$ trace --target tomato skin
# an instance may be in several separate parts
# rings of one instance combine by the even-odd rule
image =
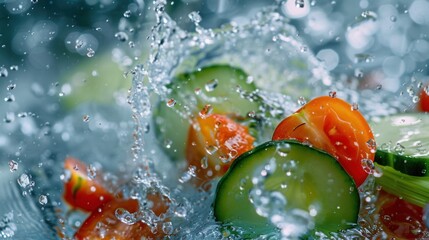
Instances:
[[[248,128],[236,122],[227,116],[218,114],[213,114],[206,117],[198,117],[194,119],[193,123],[189,129],[186,150],[186,157],[189,166],[196,166],[197,185],[203,184],[216,177],[223,176],[229,168],[232,162],[243,153],[252,149],[255,138],[250,135]],[[202,159],[207,157],[207,164],[203,168]],[[214,152],[207,153],[212,150]]]
[[[133,239],[140,239],[144,236],[148,238],[154,238],[157,236],[152,233],[149,227],[145,224],[139,221],[135,224],[129,225],[122,222],[114,215],[117,208],[122,208],[131,213],[133,213],[139,210],[138,201],[133,199],[115,199],[102,205],[99,210],[93,211],[91,215],[86,219],[80,228],[75,234],[74,238],[78,240],[107,239],[114,239],[118,240]]]
[[[429,88],[429,84],[426,84],[424,88],[421,91],[419,96],[420,98],[419,102],[417,107],[419,111],[424,112],[429,112],[429,96],[427,92],[426,93],[425,88]]]
[[[424,232],[427,232],[423,219],[423,208],[412,204],[384,191],[381,191],[376,204],[376,210],[379,215],[379,220],[381,224],[383,231],[388,235],[388,239],[420,239],[426,236]]]
[[[327,96],[322,96],[314,99],[309,102],[290,116],[284,119],[276,128],[272,138],[273,140],[290,139],[294,139],[302,142],[306,142],[317,148],[321,149],[336,157],[339,162],[350,176],[354,179],[355,183],[358,187],[366,180],[368,173],[362,168],[362,160],[367,159],[374,162],[375,148],[373,145],[374,137],[369,125],[358,110],[354,110],[350,104],[340,99]]]
[[[70,177],[66,183],[65,183],[63,196],[66,202],[73,207],[84,211],[91,212],[95,210],[104,203],[110,201],[115,197],[107,189],[103,187],[101,183],[96,179],[90,179],[87,174],[87,166],[82,162],[72,157],[68,157],[65,161],[65,169],[70,172]]]

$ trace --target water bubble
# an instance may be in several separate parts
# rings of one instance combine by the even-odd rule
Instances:
[[[90,120],[90,116],[88,115],[84,115],[82,118],[83,122],[89,122]]]
[[[295,6],[299,8],[304,8],[305,4],[304,6],[304,0],[295,0]]]
[[[8,90],[6,91],[10,91],[16,88],[16,84],[9,84],[6,89]]]
[[[4,67],[0,67],[0,77],[8,77],[8,70]]]
[[[176,207],[174,211],[174,214],[177,216],[181,218],[185,218],[187,215],[187,210],[184,206],[180,206],[180,205]]]
[[[14,160],[10,160],[9,163],[9,168],[10,172],[14,172],[18,170],[19,165],[17,164],[19,163]]]
[[[9,69],[12,71],[18,71],[19,69],[20,68],[16,65],[11,65]]]
[[[218,147],[213,145],[208,145],[210,146],[206,146],[205,149],[206,153],[210,155],[211,155],[215,154],[218,150]]]
[[[217,79],[213,79],[211,80],[205,84],[205,89],[207,92],[211,92],[215,90],[215,89],[218,85],[218,81]]]
[[[34,3],[38,3],[38,0],[31,0],[31,3],[36,4]]]
[[[128,35],[124,32],[118,32],[114,35],[115,37],[115,39],[116,37],[119,41],[124,42],[128,41]]]
[[[356,111],[360,108],[359,107],[358,103],[354,103],[356,102],[352,103],[351,109],[352,111]]]
[[[116,208],[115,214],[116,218],[120,220],[122,222],[128,225],[132,225],[136,223],[137,221],[136,217],[132,214],[126,210],[122,208],[118,208],[117,210]]]
[[[48,203],[48,199],[47,196],[42,194],[42,195],[39,196],[39,203],[42,205],[46,205]]]
[[[382,84],[377,84],[376,89],[377,90],[381,90],[382,88]]]
[[[200,23],[202,19],[200,15],[197,11],[194,11],[190,13],[189,12],[188,16],[190,20],[196,24]]]
[[[130,10],[126,10],[123,15],[125,18],[129,18],[131,15],[131,11]]]
[[[335,98],[337,93],[335,92],[337,91],[330,91],[329,93],[329,97],[334,98]]]
[[[205,156],[201,159],[201,168],[203,169],[207,169],[208,167],[208,158],[209,157]]]
[[[362,159],[361,161],[362,167],[365,172],[369,174],[372,174],[374,170],[375,166],[373,162],[369,159]]]
[[[81,48],[85,43],[83,40],[79,39],[78,38],[75,42],[75,49],[77,50]]]
[[[427,94],[425,95],[429,95],[429,85],[426,85],[423,89],[423,91]]]
[[[173,98],[172,98],[168,100],[166,104],[168,107],[174,107],[176,104],[176,100]]]
[[[95,55],[95,51],[91,48],[87,48],[87,55],[86,53],[87,57],[89,57],[90,58],[94,56]]]
[[[134,48],[135,47],[135,43],[133,41],[129,41],[128,44],[130,48]]]
[[[366,143],[368,147],[369,149],[370,147],[371,152],[374,153],[375,153],[376,149],[376,141],[373,139],[369,139]]]
[[[18,184],[23,188],[25,188],[29,186],[30,184],[30,178],[27,174],[23,173],[17,180]]]
[[[397,17],[393,15],[391,16],[390,17],[390,21],[395,22],[397,21]]]
[[[304,97],[300,96],[298,99],[298,104],[302,106],[306,104],[307,102],[307,101]]]
[[[418,103],[420,99],[419,96],[413,96],[412,99],[413,104],[414,103]]]
[[[15,113],[13,112],[7,112],[5,117],[4,120],[5,123],[10,123],[14,121],[15,119]]]
[[[97,170],[94,165],[90,164],[87,167],[87,175],[89,179],[94,179],[96,177],[97,171]]]
[[[405,150],[405,147],[399,143],[396,143],[396,144],[393,149],[396,153],[400,155],[404,154]]]
[[[207,104],[207,106],[206,104],[200,112],[199,111],[199,116],[204,119],[208,117],[211,113],[213,111],[213,107],[209,104]]]
[[[174,229],[174,228],[171,222],[167,221],[168,222],[164,222],[162,225],[162,230],[165,234],[169,235],[173,233]]]

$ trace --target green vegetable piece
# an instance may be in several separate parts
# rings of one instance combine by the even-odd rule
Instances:
[[[244,92],[253,92],[256,88],[253,83],[247,83],[247,74],[240,69],[226,65],[213,65],[194,72],[181,74],[176,77],[168,87],[171,91],[166,102],[162,101],[156,108],[153,116],[158,139],[166,152],[173,160],[182,159],[185,157],[184,151],[186,146],[187,136],[191,118],[205,111],[209,113],[227,114],[237,119],[244,119],[249,112],[258,110],[259,104],[243,97],[237,90],[238,86]]]
[[[405,174],[415,176],[429,176],[429,115],[424,113],[408,113],[390,116],[383,118],[378,121],[371,123],[377,145],[377,150],[375,160],[378,164],[385,166],[389,166]]]
[[[255,189],[254,176],[263,175],[262,169],[272,169],[275,165],[275,170],[267,175],[263,183],[263,188],[271,194],[283,196],[286,201],[283,210],[288,211],[295,209],[300,209],[306,211],[314,218],[314,229],[306,234],[313,234],[317,231],[327,234],[356,226],[360,204],[359,194],[353,180],[344,170],[335,158],[324,152],[291,140],[283,140],[281,141],[271,141],[263,144],[237,158],[217,186],[216,196],[214,204],[214,212],[216,219],[225,226],[233,226],[244,231],[246,237],[252,238],[275,231],[276,229],[267,218],[258,214],[249,194]]]

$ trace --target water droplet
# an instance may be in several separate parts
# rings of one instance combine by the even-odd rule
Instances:
[[[189,12],[188,16],[190,20],[196,24],[200,23],[202,19],[200,15],[197,11],[194,11],[190,13]]]
[[[88,115],[84,115],[82,119],[84,123],[85,122],[89,122],[90,120],[90,116]]]
[[[75,49],[77,50],[81,48],[84,44],[85,42],[83,40],[79,39],[78,38],[75,42]]]
[[[393,149],[396,153],[400,155],[404,154],[405,150],[405,147],[399,143],[396,143],[395,147]]]
[[[300,96],[298,99],[298,104],[302,106],[306,104],[307,102],[307,101],[304,97]]]
[[[295,6],[299,8],[304,8],[305,4],[304,6],[304,0],[295,0]]]
[[[131,15],[131,11],[130,10],[126,10],[123,15],[125,18],[129,18]]]
[[[174,107],[176,103],[175,99],[172,98],[168,100],[166,104],[168,107]]]
[[[29,186],[30,184],[30,178],[27,174],[23,173],[17,180],[18,184],[23,188],[25,188]]]
[[[132,225],[137,222],[137,220],[135,216],[126,210],[122,208],[118,208],[117,210],[116,208],[115,214],[116,218],[120,220],[122,222],[128,225]]]
[[[208,104],[206,105],[205,105],[203,109],[199,112],[199,116],[204,119],[208,117],[211,113],[213,111],[213,107],[209,104]]]
[[[14,172],[18,170],[19,165],[17,164],[19,163],[13,160],[10,160],[9,163],[9,168],[10,172]]]
[[[115,37],[115,39],[116,37],[119,41],[124,42],[128,41],[128,35],[124,32],[118,32],[114,35]]]
[[[173,233],[174,229],[174,228],[171,222],[167,221],[168,222],[164,222],[162,225],[162,230],[165,234],[169,235]]]
[[[329,97],[334,98],[335,98],[337,93],[335,92],[337,91],[330,91],[329,93]]]
[[[211,80],[205,84],[205,89],[207,92],[211,92],[215,90],[215,89],[218,85],[218,81],[217,79],[213,79]]]
[[[95,55],[95,51],[91,48],[87,48],[87,55],[86,53],[87,57],[89,57],[90,58],[94,56]]]
[[[206,153],[210,155],[212,155],[218,151],[218,147],[213,145],[208,145],[210,146],[206,146],[205,149]]]
[[[201,159],[201,168],[203,169],[207,169],[208,167],[208,158],[209,157],[205,156]]]
[[[19,69],[20,68],[16,65],[11,65],[10,68],[11,71],[18,71]]]
[[[2,67],[0,67],[0,77],[8,77],[8,70],[6,68]]]
[[[375,153],[376,149],[376,141],[373,139],[369,139],[366,143],[368,147],[372,153]]]
[[[370,174],[372,174],[374,170],[375,166],[373,162],[369,159],[362,159],[361,163],[362,165],[363,170],[367,173]]]
[[[42,205],[46,205],[48,203],[48,199],[47,196],[42,194],[42,195],[39,196],[39,203]]]
[[[6,89],[8,90],[6,91],[10,91],[16,88],[16,84],[9,84]]]
[[[90,164],[87,167],[87,175],[89,179],[94,179],[96,177],[97,171],[94,165]]]
[[[393,15],[391,16],[390,17],[390,21],[395,22],[397,21],[397,17]]]

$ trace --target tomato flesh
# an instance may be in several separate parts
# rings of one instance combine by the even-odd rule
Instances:
[[[425,84],[427,85],[421,90],[420,95],[420,99],[418,105],[418,110],[424,112],[429,112],[429,95],[427,89],[429,88],[429,84]]]
[[[194,119],[193,123],[189,129],[186,150],[186,156],[189,166],[196,166],[195,172],[198,179],[198,185],[202,184],[216,177],[224,175],[233,161],[244,152],[251,150],[255,139],[249,133],[248,128],[238,123],[225,115],[215,114],[204,117],[198,117]]]
[[[64,196],[65,201],[73,207],[84,211],[91,212],[95,210],[104,203],[108,202],[115,197],[99,182],[97,178],[93,179],[90,179],[87,174],[87,166],[82,162],[72,157],[68,157],[65,161],[65,169],[70,172],[70,177],[65,184],[64,189]]]
[[[365,160],[374,161],[375,148],[373,135],[370,127],[365,119],[358,110],[353,109],[352,105],[340,99],[327,96],[323,96],[314,99],[305,105],[296,112],[282,121],[276,128],[272,138],[273,140],[292,139],[307,143],[315,147],[325,151],[336,157],[339,162],[350,176],[354,179],[356,185],[359,186],[364,182],[368,175],[361,164]]]
[[[414,205],[384,191],[381,191],[377,203],[378,207],[377,208],[380,222],[384,231],[390,238],[401,239],[414,239],[423,238],[425,233],[423,232],[427,231],[423,219],[423,210],[421,207]]]
[[[118,240],[127,239],[141,239],[142,237],[155,238],[156,236],[147,225],[140,221],[137,222],[131,225],[124,223],[115,216],[115,211],[120,208],[127,210],[129,213],[133,213],[139,210],[138,201],[133,199],[115,199],[102,205],[99,210],[94,211],[84,222],[78,231],[76,232],[74,237],[79,240],[88,239],[114,239]]]

